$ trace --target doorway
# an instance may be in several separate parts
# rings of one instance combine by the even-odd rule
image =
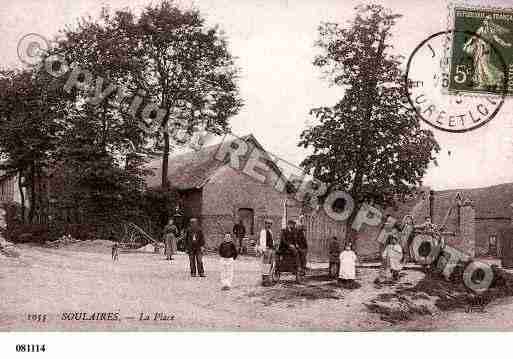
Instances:
[[[254,233],[254,213],[253,209],[249,208],[240,208],[238,211],[238,217],[241,221],[242,219],[242,224],[244,225],[245,229],[247,235],[253,235]]]
[[[490,235],[489,238],[489,246],[488,255],[492,256],[497,257],[497,236],[495,235]]]

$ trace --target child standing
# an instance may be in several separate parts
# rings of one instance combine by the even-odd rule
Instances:
[[[234,261],[237,257],[237,250],[235,244],[233,243],[231,233],[227,232],[225,235],[224,240],[219,247],[219,254],[221,257],[220,261],[221,263],[221,278],[222,290],[229,290],[231,287],[234,275]]]
[[[340,273],[339,278],[343,284],[347,284],[353,282],[356,278],[356,267],[357,257],[355,253],[351,248],[351,246],[348,242],[345,247],[345,249],[340,255]]]
[[[329,246],[329,277],[332,279],[336,279],[339,277],[340,265],[340,245],[338,240],[335,236],[330,239]]]
[[[115,243],[112,247],[112,260],[115,261],[119,260],[119,248],[118,243]]]

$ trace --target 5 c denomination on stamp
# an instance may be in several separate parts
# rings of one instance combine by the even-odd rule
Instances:
[[[449,91],[461,91],[472,93],[513,94],[513,85],[512,81],[513,71],[513,9],[503,9],[476,7],[455,7],[452,12],[454,32],[452,38],[449,86]]]
[[[504,101],[504,93],[493,93],[477,96],[466,96],[464,91],[446,91],[450,86],[452,73],[448,56],[448,46],[456,34],[461,35],[456,31],[443,31],[432,35],[421,42],[414,50],[408,59],[405,84],[408,95],[408,101],[418,117],[431,126],[443,131],[454,132],[465,132],[482,126],[494,118],[501,108]],[[479,35],[465,32],[463,36],[482,38]]]

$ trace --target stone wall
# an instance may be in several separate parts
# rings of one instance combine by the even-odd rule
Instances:
[[[475,210],[473,204],[468,201],[461,206],[460,211],[460,223],[459,232],[457,232],[455,237],[448,237],[447,243],[457,249],[473,257],[476,255],[476,231]]]
[[[227,228],[231,230],[238,219],[238,210],[242,208],[252,209],[254,213],[254,234],[250,239],[255,240],[263,226],[264,219],[270,219],[274,222],[272,228],[275,238],[279,237],[284,200],[287,199],[288,219],[298,220],[300,211],[299,203],[276,190],[268,183],[262,183],[243,173],[228,166],[221,167],[203,188],[201,214],[203,226],[208,235],[208,247],[215,247],[221,242]]]
[[[379,258],[381,254],[380,244],[377,240],[378,235],[382,227],[381,225],[377,226],[370,226],[364,225],[358,234],[358,236],[355,244],[356,248],[355,248],[359,258],[365,260],[373,260]]]
[[[180,192],[183,199],[183,215],[187,220],[193,217],[200,218],[202,213],[201,209],[202,207],[202,189],[198,189],[194,190],[191,190]]]
[[[228,231],[231,233],[234,224],[232,216],[226,215],[204,215],[201,219],[202,225],[202,229],[205,236],[206,246],[211,249],[217,248],[222,241],[224,237],[225,232]]]
[[[501,249],[501,243],[498,243],[502,240],[501,235],[501,230],[508,227],[511,222],[505,219],[476,219],[476,256],[480,256],[485,255],[489,253],[489,240],[490,236],[495,235],[498,241],[497,245],[497,249]]]

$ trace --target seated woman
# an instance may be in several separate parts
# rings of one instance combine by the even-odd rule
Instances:
[[[282,230],[281,234],[279,250],[280,255],[290,254],[292,256],[296,258],[296,262],[297,270],[301,272],[301,260],[298,245],[298,233],[295,227],[295,221],[290,220],[286,223],[288,224],[286,229]]]

